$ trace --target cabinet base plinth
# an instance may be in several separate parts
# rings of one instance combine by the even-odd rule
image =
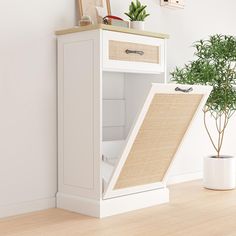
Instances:
[[[162,189],[157,189],[149,191],[132,194],[104,200],[98,201],[100,200],[95,200],[82,197],[65,194],[61,193],[57,193],[57,207],[63,209],[98,218],[102,218],[131,211],[149,207],[169,202],[169,192],[168,188],[160,188]]]

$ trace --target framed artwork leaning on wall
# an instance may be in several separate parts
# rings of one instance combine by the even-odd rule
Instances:
[[[102,18],[101,16],[111,15],[111,11],[110,0],[77,0],[77,14],[78,18],[77,19],[77,23],[81,18],[83,16],[90,16],[94,24],[102,23]]]

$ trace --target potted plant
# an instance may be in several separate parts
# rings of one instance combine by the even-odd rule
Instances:
[[[236,175],[235,170],[236,168],[235,157],[222,155],[222,146],[229,121],[235,112],[236,108],[236,92],[235,88],[236,82],[236,39],[234,36],[218,35],[213,35],[207,40],[200,40],[194,44],[195,52],[195,59],[181,68],[177,68],[171,73],[173,81],[180,83],[187,84],[210,85],[213,89],[204,108],[204,124],[210,140],[216,153],[215,155],[206,157],[204,159],[204,186],[209,189],[222,190],[235,189]],[[211,130],[207,121],[208,114],[214,121],[215,130]]]
[[[129,13],[124,13],[130,18],[131,24],[131,28],[142,30],[144,30],[144,20],[151,14],[147,14],[146,9],[147,6],[146,5],[142,5],[139,0],[136,0],[136,2],[132,1],[129,7]]]

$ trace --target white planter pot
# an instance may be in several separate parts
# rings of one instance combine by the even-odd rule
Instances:
[[[144,30],[145,24],[145,22],[143,21],[131,21],[130,25],[131,27],[131,28],[139,30]]]
[[[205,188],[216,190],[227,190],[234,189],[236,185],[236,161],[235,157],[225,156],[220,157],[222,158],[209,157],[205,157],[204,160],[204,174],[203,183]]]

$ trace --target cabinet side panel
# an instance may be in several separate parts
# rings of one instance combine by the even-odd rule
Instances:
[[[69,185],[87,189],[94,189],[94,175],[93,136],[93,61],[93,41],[90,40],[64,44],[64,121],[64,125],[63,129],[64,133],[64,171],[63,180],[65,185]]]

